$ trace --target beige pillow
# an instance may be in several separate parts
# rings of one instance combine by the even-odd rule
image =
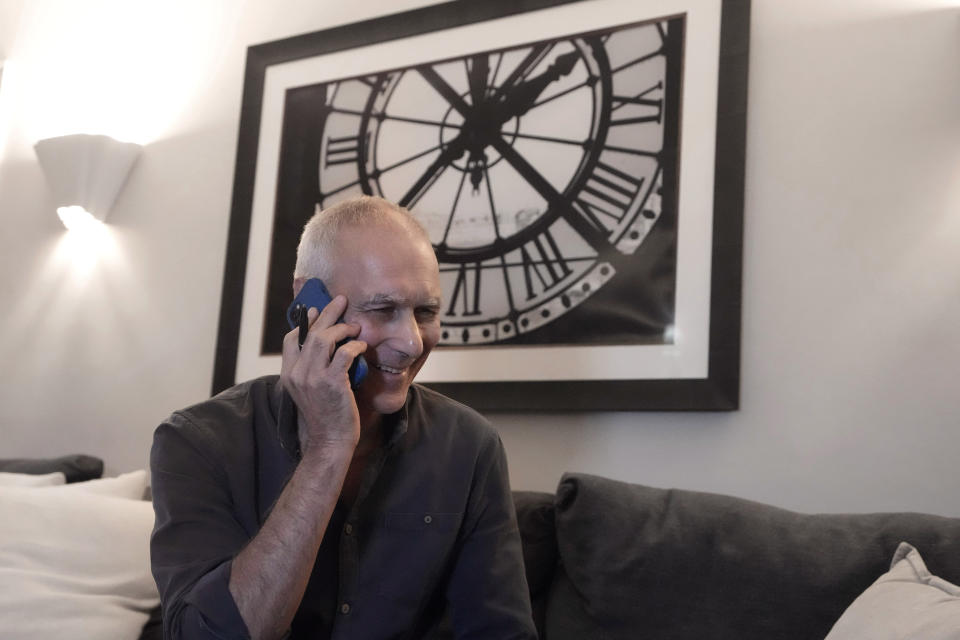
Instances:
[[[40,475],[8,472],[0,472],[0,486],[16,486],[25,487],[54,486],[65,485],[66,478],[63,472],[54,472]]]
[[[68,637],[72,640],[136,640],[159,598],[150,570],[149,539],[154,517],[150,502],[73,489],[66,485],[60,487],[0,487],[0,640],[47,640],[51,638]],[[125,486],[121,489],[131,494],[136,492],[137,486]],[[117,482],[106,486],[118,489]]]
[[[137,500],[143,500],[148,483],[148,474],[146,470],[141,469],[111,477],[67,484],[61,487],[52,487],[46,490],[52,491],[94,493],[107,496]]]
[[[931,574],[926,567],[918,551],[906,542],[901,542],[894,555],[890,570],[879,578],[850,605],[833,627],[825,640],[960,640],[960,587]]]

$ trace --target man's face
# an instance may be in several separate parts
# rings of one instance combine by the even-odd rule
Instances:
[[[358,339],[369,343],[365,356],[370,372],[355,395],[362,415],[366,410],[386,415],[398,411],[404,404],[409,386],[439,339],[441,290],[437,262],[430,244],[399,226],[389,226],[344,231],[341,235],[332,275],[327,285],[332,295],[345,295],[349,303],[343,320],[362,326]]]

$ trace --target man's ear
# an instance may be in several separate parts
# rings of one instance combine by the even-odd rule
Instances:
[[[293,292],[294,298],[297,296],[307,281],[307,278],[298,277],[300,278],[294,278],[293,283]]]

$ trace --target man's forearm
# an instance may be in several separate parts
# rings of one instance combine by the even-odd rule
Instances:
[[[353,454],[348,447],[323,449],[316,446],[305,454],[260,531],[232,561],[229,590],[253,640],[268,640],[281,637],[289,627],[303,597],[320,544],[340,494]]]

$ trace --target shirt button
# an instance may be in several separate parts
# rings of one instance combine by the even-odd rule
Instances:
[[[353,531],[353,527],[352,524],[348,523],[344,525],[344,531],[347,535],[351,535]]]
[[[350,605],[346,603],[343,603],[340,608],[340,612],[345,615],[349,613],[350,611]]]
[[[423,521],[425,522],[423,523],[430,524],[432,521],[432,516],[428,515],[425,515]]]

